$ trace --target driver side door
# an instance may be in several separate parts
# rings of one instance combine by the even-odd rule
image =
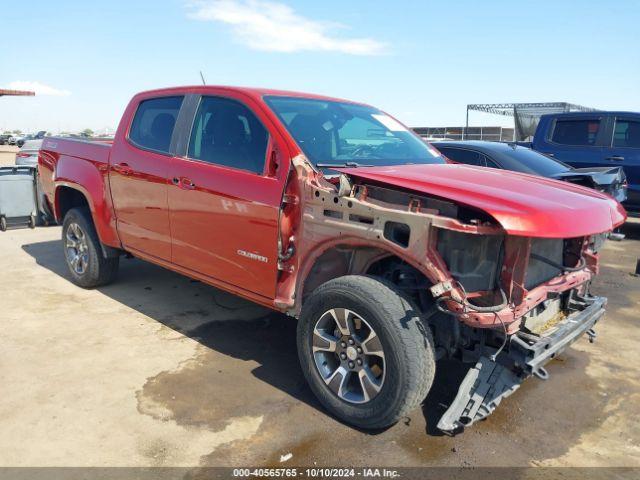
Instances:
[[[185,131],[191,132],[182,154],[173,158],[169,173],[170,182],[168,200],[172,239],[172,262],[178,265],[216,280],[270,299],[275,297],[278,258],[279,216],[285,180],[284,165],[276,170],[271,167],[275,146],[272,134],[255,112],[239,99],[222,96],[200,96],[195,103],[196,107]]]

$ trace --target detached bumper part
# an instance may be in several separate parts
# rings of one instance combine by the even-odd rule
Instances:
[[[606,297],[591,297],[586,299],[580,299],[575,307],[583,309],[573,313],[553,328],[549,334],[538,337],[515,334],[511,336],[508,351],[502,352],[494,362],[486,356],[481,356],[475,366],[471,368],[463,380],[453,402],[438,422],[438,429],[448,434],[455,434],[476,422],[484,419],[496,409],[500,402],[518,389],[523,380],[532,375],[545,379],[549,376],[543,366],[586,332],[591,342],[595,338],[594,325],[605,314]]]
[[[439,421],[437,427],[445,433],[450,434],[458,433],[468,426],[485,418],[493,412],[502,400],[517,390],[525,377],[520,377],[505,367],[483,356],[467,374],[463,380],[454,401]]]

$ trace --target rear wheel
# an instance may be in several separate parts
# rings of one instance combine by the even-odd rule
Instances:
[[[111,283],[117,275],[119,263],[119,258],[105,258],[102,252],[102,246],[99,240],[88,209],[84,208],[73,208],[65,215],[63,223],[62,237],[66,262],[73,282],[84,288],[93,288]]]
[[[429,391],[435,371],[433,340],[429,329],[424,324],[416,307],[393,285],[375,278],[362,276],[345,276],[327,282],[314,291],[306,301],[298,325],[298,352],[304,374],[311,388],[322,404],[337,417],[346,422],[362,428],[383,428],[396,422],[419,404]]]
[[[4,231],[3,232],[7,230],[7,222],[5,217],[3,216],[1,217],[0,218],[0,231]]]

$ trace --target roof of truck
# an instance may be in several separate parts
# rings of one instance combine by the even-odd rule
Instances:
[[[584,116],[591,117],[601,115],[639,115],[639,112],[625,111],[613,111],[597,110],[586,112],[568,112],[550,113],[542,115],[541,117],[559,117],[564,116],[579,117]]]
[[[350,100],[333,97],[310,93],[273,89],[249,87],[214,85],[193,85],[189,86],[180,86],[157,89],[140,92],[139,95],[158,94],[185,93],[202,93],[208,90],[215,91],[219,91],[223,90],[245,94],[258,100],[267,95],[317,99],[322,100],[361,104],[361,102],[355,102]]]

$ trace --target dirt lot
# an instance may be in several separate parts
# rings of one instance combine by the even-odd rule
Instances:
[[[631,275],[640,252],[640,221],[626,225],[628,240],[607,245],[603,255],[603,270],[593,290],[611,300],[607,317],[597,329],[599,336],[595,345],[583,338],[549,367],[549,381],[531,380],[504,402],[493,416],[454,438],[438,435],[434,425],[455,392],[453,388],[463,372],[454,365],[439,364],[435,386],[423,406],[402,422],[382,432],[362,432],[339,423],[324,412],[306,386],[298,366],[295,347],[295,322],[202,284],[138,260],[123,260],[118,283],[88,292],[69,282],[59,240],[60,227],[14,230],[0,234],[0,290],[2,294],[0,357],[0,466],[141,466],[266,465],[419,466],[423,465],[502,466],[554,465],[640,466],[640,371],[638,367],[640,279]],[[282,465],[280,456],[290,453],[294,456]]]

